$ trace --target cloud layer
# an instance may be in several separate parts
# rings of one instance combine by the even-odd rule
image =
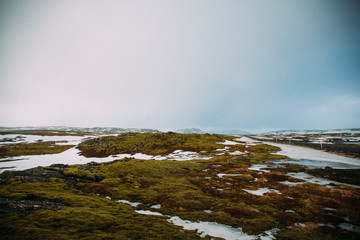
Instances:
[[[167,128],[202,127],[253,129],[258,128],[313,128],[358,127],[359,104],[338,104],[336,99],[360,99],[359,82],[360,38],[357,30],[356,1],[345,1],[340,4],[336,1],[230,1],[111,1],[52,1],[3,1],[0,28],[3,37],[0,41],[0,104],[0,126],[38,125],[105,126]],[[331,118],[336,112],[325,109],[340,106],[342,118]]]

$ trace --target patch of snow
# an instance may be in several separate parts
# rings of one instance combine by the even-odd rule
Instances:
[[[225,142],[220,142],[217,144],[230,145],[236,145],[241,143],[233,141],[225,140]]]
[[[241,228],[233,228],[229,226],[222,224],[211,222],[202,221],[198,222],[193,222],[185,220],[183,220],[177,216],[174,216],[167,220],[170,222],[174,224],[174,225],[181,226],[185,229],[188,230],[197,230],[199,233],[201,237],[206,237],[204,236],[209,235],[215,237],[223,238],[229,240],[236,240],[240,239],[245,240],[252,240],[256,238],[257,237],[253,235],[249,235],[243,232]]]
[[[272,235],[275,233],[279,231],[281,229],[275,228],[274,229],[268,230],[263,233],[259,236],[260,240],[270,240],[277,239]]]
[[[161,204],[157,204],[150,206],[150,208],[159,209],[161,208]]]
[[[115,202],[127,204],[133,207],[137,207],[140,203],[141,202],[131,202],[127,200],[118,200]]]
[[[147,210],[136,210],[134,211],[140,214],[149,215],[160,216],[164,216],[164,215],[158,212],[155,212]]]
[[[335,228],[332,224],[326,223],[318,223],[316,224],[320,227],[327,226],[328,227]]]
[[[265,172],[267,173],[271,171],[269,170],[262,170],[262,168],[269,168],[269,166],[265,164],[255,164],[248,168],[250,170]]]
[[[360,227],[358,226],[347,223],[342,223],[337,226],[339,227],[346,230],[353,232],[360,233]]]
[[[306,226],[306,224],[304,223],[296,223],[293,225],[297,226],[301,226],[299,227],[305,228]]]
[[[299,184],[303,184],[305,182],[297,182],[283,181],[279,181],[279,183],[289,186],[294,186]]]
[[[336,211],[336,209],[332,208],[325,207],[324,209],[323,207],[324,210],[329,211]]]
[[[34,143],[40,141],[46,142],[48,141],[52,141],[59,142],[55,144],[62,145],[76,145],[80,143],[85,139],[86,139],[93,136],[50,136],[32,135],[12,134],[8,134],[4,135],[0,135],[0,141],[6,138],[13,138],[20,137],[21,140],[14,142],[0,142],[0,145],[5,144],[27,143]]]
[[[19,157],[14,157],[2,158],[0,164],[0,168],[9,168],[14,167],[14,170],[23,170],[40,166],[49,166],[53,164],[85,164],[91,162],[107,162],[115,160],[120,158],[111,156],[104,158],[88,158],[79,155],[79,150],[74,147],[65,151],[61,153],[56,154],[36,155],[25,156]],[[1,172],[7,169],[2,169]]]
[[[98,162],[96,163],[108,162],[124,158],[133,158],[145,160],[170,160],[181,161],[197,159],[209,159],[212,157],[201,156],[195,152],[191,152],[179,150],[177,150],[170,154],[165,156],[153,156],[140,153],[134,154],[122,154],[110,156],[102,158],[92,157],[88,158],[80,155],[80,151],[74,147],[61,153],[55,154],[34,155],[13,157],[0,158],[0,173],[6,170],[10,169],[19,170],[23,170],[40,166],[49,166],[53,164],[85,164],[91,162]]]
[[[306,182],[319,184],[330,188],[333,188],[332,184],[340,185],[344,184],[344,183],[339,182],[316,177],[304,172],[300,172],[294,173],[290,172],[292,173],[287,173],[287,175],[292,177],[304,180]],[[285,181],[281,182],[278,183],[280,183],[288,185],[295,185],[304,183],[302,182],[292,182]],[[348,185],[356,188],[360,188],[360,186],[355,185],[351,184],[346,184]]]
[[[244,137],[237,138],[233,140],[238,141],[244,142],[248,145],[256,145],[260,142],[259,141],[251,139],[252,138],[246,137],[242,136]]]
[[[105,198],[111,200],[111,197],[110,196],[106,196]]]
[[[159,158],[155,157],[154,159],[157,160],[166,160],[164,159],[170,160],[181,161],[197,159],[209,159],[212,157],[202,156],[200,155],[196,152],[187,151],[179,150],[175,150],[174,152],[165,156],[163,156]]]
[[[214,211],[210,210],[204,210],[204,212],[208,213],[212,213]]]
[[[240,176],[243,174],[217,174],[218,177],[223,178],[225,175],[225,177],[228,176],[232,177],[235,176]]]
[[[295,213],[295,211],[291,209],[288,209],[283,212],[290,213]]]
[[[239,151],[235,151],[233,152],[229,152],[229,155],[242,155],[246,153]]]
[[[245,191],[251,194],[252,194],[256,195],[261,196],[267,193],[271,192],[279,194],[283,194],[281,192],[275,189],[264,188],[260,188],[257,190],[252,190],[242,189]]]

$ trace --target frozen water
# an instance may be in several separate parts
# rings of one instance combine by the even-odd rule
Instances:
[[[278,164],[283,163],[295,164],[305,166],[311,169],[318,168],[330,167],[336,169],[356,169],[360,168],[360,166],[347,163],[330,161],[324,161],[326,160],[321,161],[317,160],[301,159],[283,159],[285,160],[280,160],[272,161],[270,162]]]
[[[360,169],[360,160],[358,159],[343,156],[326,152],[314,149],[307,148],[298,146],[283,144],[274,143],[266,142],[266,144],[267,144],[281,148],[282,150],[276,153],[277,154],[285,155],[292,159],[296,159],[301,160],[305,159],[308,160],[313,160],[329,162],[335,162],[343,164],[347,164],[356,166]]]
[[[15,138],[19,136],[21,136],[21,140],[20,141],[12,142],[0,142],[0,145],[5,144],[26,143],[34,143],[40,141],[45,141],[43,142],[51,141],[60,142],[56,144],[63,145],[76,145],[80,143],[85,139],[86,139],[92,136],[51,136],[31,135],[11,134],[7,134],[3,135],[0,135],[0,140],[7,138]]]
[[[48,166],[54,164],[83,164],[91,162],[105,162],[112,161],[120,158],[111,156],[104,158],[87,158],[79,155],[79,150],[75,148],[72,148],[58,154],[35,155],[15,157],[2,158],[0,163],[0,167],[5,169],[0,170],[0,173],[8,168],[14,168],[14,170],[23,170],[39,166]]]
[[[13,168],[16,170],[23,170],[39,166],[48,166],[59,163],[64,164],[85,164],[91,162],[99,162],[97,163],[113,161],[117,159],[128,158],[133,158],[147,160],[153,159],[156,160],[170,160],[181,161],[197,159],[208,159],[211,157],[204,157],[197,154],[193,154],[193,152],[183,152],[185,151],[170,154],[165,156],[153,156],[140,153],[134,154],[122,154],[110,156],[102,158],[93,157],[89,158],[80,155],[80,151],[74,147],[63,152],[58,154],[34,155],[27,156],[11,157],[4,158],[0,159],[0,168],[0,172],[1,172],[7,169]]]

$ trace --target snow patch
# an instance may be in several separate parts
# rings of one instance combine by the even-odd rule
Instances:
[[[217,144],[230,145],[236,145],[241,143],[233,141],[225,140],[225,142],[220,142]]]
[[[252,194],[256,195],[261,196],[267,193],[271,192],[279,194],[283,194],[281,192],[275,189],[264,188],[260,188],[257,190],[250,190],[242,189],[245,191],[251,194]]]
[[[231,177],[236,176],[240,176],[243,174],[217,174],[218,177],[222,178],[227,176]]]
[[[201,222],[193,222],[185,220],[183,220],[177,216],[174,216],[167,220],[170,222],[174,224],[174,225],[181,226],[185,229],[188,230],[198,230],[199,233],[201,237],[206,237],[204,236],[209,235],[215,237],[223,238],[229,240],[243,239],[244,240],[251,240],[255,238],[257,236],[249,235],[243,232],[241,228],[233,228],[229,226],[222,224],[211,222],[199,221]]]
[[[347,223],[342,223],[337,226],[339,227],[346,230],[353,232],[360,233],[360,227],[358,226]]]
[[[127,200],[118,200],[115,202],[127,204],[133,207],[136,207],[142,203],[138,202],[131,202]]]
[[[134,211],[140,214],[149,215],[160,216],[164,216],[164,215],[158,212],[155,212],[147,210],[136,210]]]

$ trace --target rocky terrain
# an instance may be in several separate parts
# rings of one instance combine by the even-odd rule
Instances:
[[[37,167],[20,171],[6,171],[0,175],[0,206],[2,239],[184,239],[358,239],[360,235],[360,193],[359,178],[360,170],[350,162],[347,169],[329,167],[319,168],[311,168],[305,165],[290,163],[287,156],[276,154],[282,149],[242,137],[202,134],[150,133],[128,133],[117,136],[106,136],[82,141],[77,147],[82,154],[91,157],[102,156],[140,153],[150,157],[146,160],[129,157],[107,162],[93,162],[72,165],[59,163],[44,167]],[[183,161],[175,161],[170,158],[175,151],[178,155],[191,153],[192,159]],[[162,161],[152,160],[161,157]]]

